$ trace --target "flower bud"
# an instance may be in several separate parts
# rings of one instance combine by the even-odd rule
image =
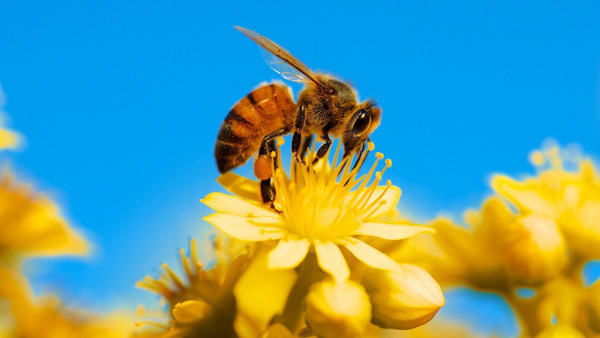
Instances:
[[[526,285],[531,285],[543,282],[559,274],[565,266],[568,260],[567,247],[558,226],[554,220],[535,214],[517,218],[506,226],[506,231],[504,235],[504,243],[503,252],[506,266],[508,271],[515,280]]]
[[[424,324],[433,318],[439,309],[446,303],[439,285],[426,271],[416,265],[408,264],[401,264],[402,271],[395,271],[373,270],[363,278],[362,282],[370,298],[373,310],[372,323],[384,328],[399,329],[410,329]]]
[[[311,329],[312,333],[320,337],[356,337],[363,336],[366,328],[371,318],[371,305],[362,285],[351,281],[336,282],[330,279],[317,283],[312,286],[305,300],[305,318],[307,323]]]
[[[209,304],[203,301],[199,300],[191,300],[176,304],[172,311],[174,319],[181,323],[190,323],[202,320],[212,313],[212,308]]]

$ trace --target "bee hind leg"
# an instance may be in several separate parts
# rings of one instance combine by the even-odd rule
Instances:
[[[271,209],[272,209],[278,213],[283,213],[279,210],[277,210],[274,204],[275,199],[276,195],[275,187],[273,183],[272,178],[270,178],[266,180],[261,180],[260,187],[260,192],[263,203],[270,203],[270,205]]]

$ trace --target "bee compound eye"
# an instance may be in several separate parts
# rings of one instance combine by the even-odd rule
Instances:
[[[363,109],[359,109],[355,114],[354,122],[352,128],[352,133],[356,135],[362,133],[366,130],[367,130],[371,123],[371,113],[369,110]]]

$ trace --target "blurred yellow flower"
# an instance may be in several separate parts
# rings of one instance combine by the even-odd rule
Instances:
[[[185,272],[187,283],[183,282],[167,264],[162,265],[164,272],[159,279],[154,279],[148,276],[138,283],[137,286],[159,294],[168,302],[169,310],[165,324],[154,321],[145,321],[137,324],[145,327],[135,334],[141,337],[197,337],[202,336],[217,337],[237,337],[234,328],[234,321],[236,314],[236,302],[233,292],[234,285],[247,267],[249,262],[248,248],[237,244],[223,243],[225,238],[217,236],[215,244],[215,249],[217,257],[214,268],[205,271],[198,257],[197,244],[195,239],[190,240],[190,252],[188,257],[183,249],[180,250],[180,259]]]
[[[550,146],[543,150],[534,152],[531,160],[538,170],[538,176],[520,181],[501,175],[495,176],[492,181],[492,186],[498,193],[513,203],[522,212],[526,214],[534,214],[554,220],[559,226],[567,239],[568,245],[575,255],[584,258],[600,258],[600,177],[591,160],[584,158],[576,152],[560,148],[556,146]]]
[[[360,165],[351,170],[349,164],[350,156],[338,162],[339,144],[333,162],[336,166],[330,170],[326,158],[317,166],[312,165],[312,151],[309,155],[308,167],[292,160],[290,177],[285,176],[280,162],[274,171],[274,183],[277,193],[275,204],[280,213],[264,206],[256,200],[258,184],[231,173],[224,174],[220,179],[225,188],[235,193],[239,192],[239,197],[220,193],[211,193],[201,201],[218,212],[204,218],[222,231],[241,240],[254,242],[278,240],[277,245],[268,255],[268,266],[272,269],[291,269],[302,263],[311,248],[315,250],[320,268],[339,281],[348,279],[350,271],[339,247],[344,247],[363,263],[377,269],[402,271],[400,266],[386,255],[356,237],[363,235],[374,236],[390,240],[405,239],[424,232],[432,232],[431,228],[403,222],[388,223],[375,221],[377,217],[394,209],[400,196],[400,190],[388,181],[386,186],[378,187],[383,172],[392,165],[389,159],[381,172],[375,172],[378,163],[384,156],[377,153],[377,159],[367,174],[357,178]],[[239,187],[253,186],[255,193]],[[368,184],[374,175],[373,183]],[[278,149],[282,142],[280,138]],[[369,149],[374,149],[371,143]]]
[[[10,314],[2,319],[8,319],[8,327],[4,328],[5,334],[9,337],[62,338],[66,337],[85,338],[117,338],[126,337],[129,333],[133,324],[132,316],[125,312],[108,315],[93,314],[85,311],[65,308],[55,296],[46,296],[35,300],[27,286],[27,281],[13,271],[0,268],[0,298],[6,298],[10,305]]]
[[[2,124],[2,115],[0,115],[0,150],[8,148],[14,148],[18,145],[20,140],[20,136],[16,133],[3,128]],[[2,93],[0,91],[0,97]]]
[[[0,234],[0,262],[9,260],[15,257],[38,255],[82,255],[87,253],[89,249],[86,241],[71,228],[65,219],[60,216],[58,207],[50,199],[34,193],[29,186],[16,182],[12,174],[6,171],[0,177]]]

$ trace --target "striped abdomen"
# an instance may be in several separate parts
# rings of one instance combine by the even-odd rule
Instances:
[[[237,102],[229,112],[220,129],[215,148],[215,155],[219,172],[224,173],[243,164],[256,152],[265,136],[292,123],[294,111],[296,106],[287,87],[279,82],[259,87]]]

